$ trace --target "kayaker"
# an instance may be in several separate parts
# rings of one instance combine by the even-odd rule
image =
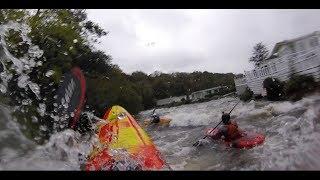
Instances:
[[[225,141],[231,141],[236,139],[242,136],[238,128],[237,122],[230,120],[230,114],[223,112],[222,118],[223,126],[220,127],[218,132],[217,137],[224,138]]]
[[[155,124],[159,123],[160,122],[160,118],[159,115],[155,114],[154,114],[150,117],[152,118],[151,122]]]

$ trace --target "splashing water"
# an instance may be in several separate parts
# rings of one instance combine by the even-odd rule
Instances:
[[[30,28],[25,24],[16,23],[11,21],[6,24],[0,26],[0,38],[1,46],[0,48],[1,62],[12,62],[12,66],[10,68],[19,76],[18,81],[18,87],[25,89],[27,85],[34,94],[40,99],[40,93],[39,86],[33,82],[29,81],[30,77],[28,75],[36,65],[40,66],[43,62],[35,61],[43,55],[43,51],[39,49],[39,47],[31,43],[31,39],[26,35],[30,32]],[[8,47],[7,43],[6,43],[5,39],[8,34],[9,30],[13,30],[18,32],[22,39],[22,42],[27,44],[29,47],[28,51],[23,57],[19,58],[14,57],[9,51],[7,47]],[[1,82],[2,92],[6,92],[8,81],[12,78],[13,74],[6,69],[1,73],[1,77],[2,83]]]
[[[157,109],[157,113],[164,116],[172,119],[171,123],[169,128],[159,127],[151,127],[147,128],[148,133],[152,136],[155,143],[166,158],[171,167],[176,170],[320,170],[320,156],[318,152],[320,145],[319,136],[320,138],[319,124],[318,120],[320,115],[320,96],[317,94],[305,98],[295,103],[287,102],[279,102],[253,101],[246,103],[241,102],[233,111],[231,118],[235,118],[240,128],[245,130],[263,133],[267,137],[263,145],[247,150],[228,148],[224,145],[213,141],[208,138],[202,141],[204,145],[198,148],[192,147],[192,144],[204,136],[206,128],[215,126],[220,120],[222,111],[229,111],[238,99],[228,98],[212,101],[204,103],[185,105],[178,107]],[[141,121],[151,115],[152,110],[140,112]]]
[[[192,143],[202,137],[207,126],[214,126],[219,120],[221,112],[230,109],[236,103],[237,99],[227,98],[203,103],[180,106],[181,107],[157,109],[158,114],[171,118],[174,123],[169,128],[151,127],[146,129],[165,158],[170,166],[175,170],[299,170],[316,170],[320,168],[318,149],[320,145],[319,139],[320,135],[318,118],[320,110],[320,96],[313,95],[294,103],[284,102],[258,102],[240,103],[232,115],[237,121],[241,128],[250,131],[260,132],[266,135],[266,140],[263,145],[247,150],[228,148],[222,144],[212,142],[208,139],[204,140],[204,146],[197,148],[192,147]],[[96,141],[95,137],[83,136],[72,130],[68,130],[55,133],[45,145],[38,146],[26,138],[19,131],[18,125],[12,121],[8,108],[0,106],[5,119],[1,119],[1,123],[7,124],[0,130],[1,156],[0,168],[4,169],[81,170],[81,164],[85,162],[85,158],[79,158],[79,153],[86,157]],[[125,167],[133,167],[134,162],[129,157],[115,165],[116,170],[129,170]],[[125,157],[129,155],[117,148],[110,153],[115,157]],[[152,110],[139,113],[141,120],[148,116]],[[87,116],[95,117],[94,123],[102,120],[87,112]],[[18,139],[13,142],[20,142],[9,145],[8,141],[12,142],[13,138]],[[212,115],[204,115],[208,112]],[[197,122],[191,122],[194,118]]]

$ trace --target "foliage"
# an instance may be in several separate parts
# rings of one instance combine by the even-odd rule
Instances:
[[[112,57],[94,48],[100,37],[107,35],[108,33],[93,22],[87,19],[86,10],[54,9],[22,10],[17,9],[11,10],[4,9],[0,11],[0,24],[4,24],[12,21],[26,24],[31,28],[27,35],[31,39],[31,43],[37,46],[43,51],[43,55],[35,59],[40,65],[36,66],[31,69],[24,72],[30,77],[30,81],[40,85],[40,98],[36,98],[33,92],[18,87],[19,74],[14,74],[8,85],[8,95],[1,98],[2,102],[6,101],[9,105],[18,107],[14,114],[19,120],[19,122],[31,128],[25,128],[31,130],[25,132],[29,137],[40,136],[49,137],[53,126],[53,120],[50,115],[40,116],[37,110],[40,103],[46,105],[46,112],[52,112],[54,108],[54,98],[60,82],[64,74],[70,71],[71,67],[78,66],[83,70],[87,83],[87,93],[86,110],[93,111],[97,117],[101,117],[107,108],[117,104],[123,106],[131,113],[135,114],[142,110],[153,108],[156,104],[157,99],[167,98],[171,96],[190,95],[192,92],[217,86],[229,86],[228,91],[234,91],[235,87],[233,79],[235,74],[229,73],[225,74],[204,72],[197,71],[190,73],[179,72],[167,74],[157,71],[149,75],[140,71],[134,72],[130,75],[126,74],[116,65],[112,63]],[[9,52],[18,58],[23,58],[30,49],[29,43],[24,41],[22,34],[19,30],[10,30],[6,35],[6,40]],[[30,99],[32,102],[25,107],[22,102],[26,99]],[[44,125],[50,130],[42,133],[40,129]],[[47,77],[46,73],[50,70],[54,71],[53,75]],[[4,66],[11,67],[10,61]],[[188,98],[185,103],[191,102]],[[34,117],[39,120],[36,123]],[[29,57],[24,58],[30,61]]]
[[[267,93],[267,99],[273,101],[283,100],[285,96],[284,89],[284,83],[277,79],[276,78],[268,77],[263,82],[263,88],[265,88]]]
[[[317,88],[317,84],[312,76],[300,75],[295,75],[297,76],[292,76],[286,83],[284,87],[285,93],[287,98],[294,101],[299,100],[306,94],[312,92]]]
[[[248,101],[252,99],[253,97],[253,92],[247,87],[245,91],[239,96],[240,100],[244,101]]]
[[[250,57],[249,61],[254,63],[256,65],[254,66],[259,66],[260,63],[267,58],[269,50],[268,52],[268,50],[266,46],[261,42],[260,42],[256,44],[253,48],[252,56]]]

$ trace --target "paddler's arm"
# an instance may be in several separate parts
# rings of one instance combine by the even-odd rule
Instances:
[[[221,138],[225,138],[226,137],[228,132],[227,133],[228,130],[226,126],[221,126],[223,127],[220,127],[218,132],[219,136],[217,137]]]
[[[220,127],[217,132],[212,138],[215,139],[219,139],[223,136],[225,135],[225,131],[224,133],[225,129],[224,127]]]

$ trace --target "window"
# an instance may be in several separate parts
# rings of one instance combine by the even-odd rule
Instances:
[[[272,67],[273,71],[277,71],[277,69],[275,63],[273,63]]]
[[[319,45],[318,40],[318,38],[316,37],[312,37],[310,40],[310,45],[311,47],[315,47]]]
[[[301,42],[297,42],[296,44],[298,48],[298,51],[304,51],[305,49],[304,44],[300,41]]]
[[[261,68],[260,71],[261,76],[264,76],[264,68]]]
[[[255,70],[253,72],[254,77],[257,77],[257,74]]]
[[[269,67],[267,66],[265,66],[266,74],[270,74]]]

